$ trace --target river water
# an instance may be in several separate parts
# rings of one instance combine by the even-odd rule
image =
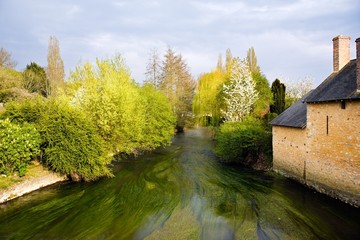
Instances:
[[[39,190],[4,204],[0,205],[0,239],[203,239],[207,240],[234,239],[360,239],[360,210],[308,189],[292,181],[273,174],[263,174],[241,168],[221,164],[212,153],[213,144],[208,135],[206,129],[196,129],[175,137],[172,146],[138,158],[122,162],[114,167],[115,177],[110,179],[103,179],[94,183],[75,183],[59,184]]]

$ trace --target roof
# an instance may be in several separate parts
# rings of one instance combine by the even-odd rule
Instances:
[[[299,128],[305,128],[306,124],[306,120],[307,110],[306,103],[307,97],[315,90],[312,90],[302,98],[296,102],[283,112],[277,117],[270,122],[270,124],[277,126],[283,126]]]
[[[316,89],[311,91],[301,99],[296,102],[282,113],[276,118],[269,123],[276,126],[283,126],[299,128],[305,128],[307,123],[306,117],[307,113],[307,103],[316,103],[333,101],[352,100],[360,100],[360,93],[357,92],[356,62],[356,60],[352,60],[347,64],[338,72],[333,73],[320,84]]]
[[[356,63],[356,58],[344,66],[339,72],[333,73],[318,86],[306,100],[308,103],[323,102],[329,101],[352,100],[360,100],[360,95],[357,91]]]

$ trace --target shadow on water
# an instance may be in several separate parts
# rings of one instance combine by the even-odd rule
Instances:
[[[297,183],[272,174],[263,174],[234,166],[227,166],[220,163],[212,153],[213,143],[207,135],[206,129],[196,129],[174,137],[172,146],[158,150],[151,154],[119,163],[114,168],[116,177],[109,179],[103,179],[95,183],[79,184],[72,183],[55,185],[32,193],[0,206],[0,239],[226,239],[357,239],[360,235],[360,210],[308,189]]]

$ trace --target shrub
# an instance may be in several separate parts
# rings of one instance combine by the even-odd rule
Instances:
[[[243,162],[248,156],[253,155],[258,155],[262,153],[268,156],[271,155],[271,133],[266,131],[263,125],[258,121],[249,117],[242,122],[227,122],[222,125],[218,130],[215,137],[216,142],[215,153],[223,160],[227,162]]]
[[[32,159],[40,153],[40,145],[41,139],[39,134],[37,130],[32,125],[25,123],[22,125],[18,125],[13,123],[8,119],[0,120],[0,173],[10,175],[17,171],[19,172],[19,176],[24,176],[27,167]]]
[[[50,169],[54,171],[69,175],[73,178],[87,180],[92,180],[104,176],[110,176],[111,173],[107,166],[111,162],[111,158],[108,154],[105,142],[97,132],[97,128],[87,115],[60,99],[38,100],[36,101],[28,101],[8,103],[5,111],[2,117],[8,117],[14,121],[19,122],[32,122],[37,128],[41,136],[42,144],[41,143],[42,158],[42,162]]]

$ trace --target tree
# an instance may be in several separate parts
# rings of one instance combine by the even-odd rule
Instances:
[[[47,97],[47,91],[49,83],[46,74],[45,70],[40,66],[34,62],[31,62],[30,64],[26,66],[26,68],[23,73],[24,79],[24,88],[28,90],[31,93],[36,92],[40,94],[45,97]]]
[[[258,93],[255,88],[255,83],[252,78],[251,73],[247,64],[245,60],[240,60],[237,56],[236,58],[232,59],[232,66],[231,71],[230,78],[228,82],[224,84],[223,89],[223,93],[225,104],[225,109],[223,109],[223,112],[225,120],[233,122],[236,121],[242,121],[252,110],[255,102],[258,96]]]
[[[302,80],[295,82],[289,81],[285,82],[286,87],[285,102],[285,108],[289,107],[298,100],[304,96],[312,89],[313,89],[313,83],[311,78],[307,77]]]
[[[219,54],[217,64],[216,70],[217,68],[217,70],[222,72],[224,69],[222,58],[222,56],[223,55]]]
[[[226,75],[224,74],[222,70],[217,68],[216,70],[206,73],[202,74],[198,79],[198,83],[197,85],[193,103],[193,112],[196,116],[197,120],[197,123],[203,126],[209,125],[217,126],[221,121],[221,102],[220,95],[222,87],[226,79]]]
[[[248,50],[246,59],[250,70],[253,74],[254,73],[260,72],[260,68],[257,64],[257,59],[254,48],[252,47],[250,48],[248,49],[250,50]]]
[[[159,85],[159,89],[166,95],[169,101],[176,116],[177,122],[176,120],[177,130],[182,132],[184,127],[190,125],[192,122],[192,102],[194,94],[195,84],[187,65],[181,55],[177,55],[171,48],[168,48],[163,60],[162,65],[162,72]]]
[[[50,36],[49,42],[48,53],[47,62],[48,60],[47,72],[47,76],[49,80],[50,83],[46,90],[46,95],[49,95],[57,92],[59,88],[63,87],[64,83],[64,75],[65,77],[64,69],[64,65],[60,55],[59,43],[57,38],[53,36]]]
[[[9,53],[6,49],[2,48],[0,48],[0,67],[4,68],[13,69],[16,67],[17,63],[16,61],[12,60],[11,53]]]
[[[273,103],[270,107],[270,111],[273,113],[277,113],[278,114],[282,113],[285,109],[285,92],[286,88],[284,84],[280,82],[281,81],[277,79],[272,83],[271,90],[273,94]]]
[[[258,93],[258,97],[255,102],[254,106],[254,110],[253,112],[254,116],[259,117],[263,116],[269,111],[269,107],[272,102],[273,96],[267,78],[260,72],[252,72],[252,77],[255,83],[255,88]]]
[[[152,85],[157,89],[159,85],[160,80],[160,76],[161,72],[160,73],[161,67],[160,59],[156,49],[152,49],[151,53],[150,54],[149,61],[146,68],[146,78],[145,83],[148,83]]]
[[[225,66],[226,74],[230,75],[231,74],[232,66],[232,61],[233,59],[232,54],[230,49],[227,49],[226,52],[226,59]]]

